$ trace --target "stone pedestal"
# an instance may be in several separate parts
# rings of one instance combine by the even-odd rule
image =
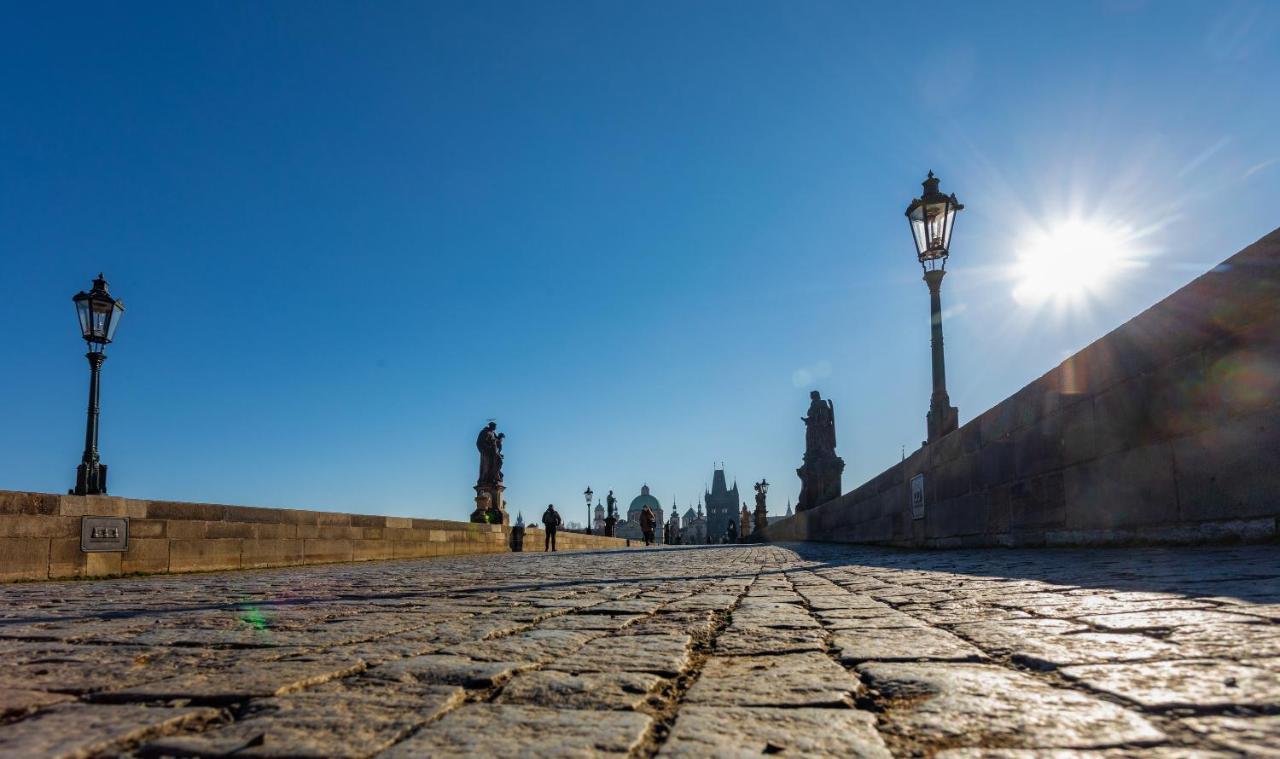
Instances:
[[[808,460],[796,471],[802,482],[802,489],[796,511],[805,511],[839,497],[842,493],[842,474],[846,463],[839,456],[820,459]]]
[[[474,486],[477,494],[475,499],[476,507],[470,518],[470,522],[507,525],[510,521],[509,516],[505,508],[505,501],[504,496],[505,486],[501,484],[478,485]]]
[[[518,525],[512,528],[511,535],[511,550],[514,552],[522,552],[525,534],[525,527]]]
[[[617,518],[613,516],[610,516],[605,519],[605,536],[610,537],[615,537],[615,533]]]

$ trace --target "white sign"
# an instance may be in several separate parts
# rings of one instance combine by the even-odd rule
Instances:
[[[911,493],[912,515],[913,519],[923,519],[925,515],[924,473],[920,473],[911,478]]]

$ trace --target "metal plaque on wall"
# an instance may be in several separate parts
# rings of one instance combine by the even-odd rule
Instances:
[[[119,552],[126,551],[128,546],[128,518],[84,516],[82,520],[81,533],[81,552]]]
[[[911,478],[911,492],[912,514],[913,519],[923,519],[925,515],[924,474],[920,473]]]

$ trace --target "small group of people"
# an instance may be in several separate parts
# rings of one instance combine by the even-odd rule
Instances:
[[[542,517],[542,522],[545,530],[544,551],[556,551],[556,535],[563,521],[553,504],[549,504]],[[655,536],[657,520],[655,514],[647,504],[640,515],[639,520],[646,547],[655,543]]]

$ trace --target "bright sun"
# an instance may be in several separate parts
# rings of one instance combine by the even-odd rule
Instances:
[[[1069,305],[1099,294],[1122,269],[1135,265],[1134,235],[1125,229],[1092,222],[1071,220],[1030,235],[1020,246],[1013,273],[1016,283],[1012,294],[1019,303],[1029,305],[1049,303]]]

